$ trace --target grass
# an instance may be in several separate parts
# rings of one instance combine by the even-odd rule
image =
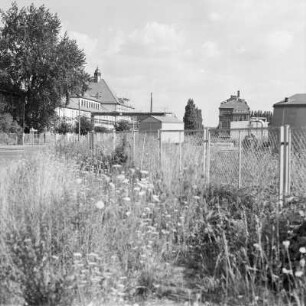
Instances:
[[[172,173],[171,166],[174,159],[165,159],[163,171],[159,170],[157,160],[143,161],[142,166],[135,167],[129,155],[130,149],[120,145],[115,152],[107,153],[102,147],[96,148],[95,153],[88,150],[85,144],[61,144],[54,150],[46,150],[7,168],[5,174],[0,176],[0,211],[1,215],[0,250],[0,304],[57,305],[131,305],[135,304],[158,305],[275,305],[305,305],[305,254],[303,249],[306,245],[304,228],[306,211],[303,198],[292,198],[282,209],[278,204],[275,190],[253,187],[238,189],[231,186],[207,185],[204,178],[197,172],[197,160],[185,160],[181,172]]]

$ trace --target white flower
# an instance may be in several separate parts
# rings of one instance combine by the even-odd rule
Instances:
[[[117,178],[120,182],[121,181],[125,180],[125,175],[121,174],[117,176]]]
[[[159,203],[160,201],[158,196],[156,195],[152,195],[152,197],[153,201]]]
[[[261,247],[259,243],[254,243],[253,245],[257,250],[261,250]]]
[[[131,211],[127,211],[126,214],[127,217],[129,217],[131,213]]]
[[[282,268],[282,272],[285,274],[291,274],[292,276],[292,270],[289,270],[285,268]]]
[[[115,189],[115,187],[114,183],[111,182],[110,181],[109,186],[111,189]]]
[[[78,252],[72,254],[76,257],[82,257],[82,254]]]
[[[286,240],[287,241],[283,241],[283,243],[282,243],[285,248],[288,249],[290,245],[290,241]]]
[[[123,167],[119,164],[115,164],[111,167],[116,168],[118,168],[116,169]]]
[[[130,202],[131,201],[130,197],[124,197],[123,200],[127,202]]]
[[[303,273],[303,271],[299,270],[301,271],[296,271],[295,274],[296,277],[302,277]]]
[[[104,202],[101,200],[97,202],[96,201],[95,206],[99,209],[103,209],[105,206]]]
[[[306,252],[306,248],[304,247],[300,247],[299,250],[300,253],[305,254]]]
[[[305,260],[306,259],[302,258],[299,263],[300,263],[300,266],[303,267],[305,266]]]
[[[76,179],[76,183],[79,184],[83,183],[82,182],[82,180],[83,179],[80,178]]]

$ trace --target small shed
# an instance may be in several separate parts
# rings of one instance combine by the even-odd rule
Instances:
[[[272,120],[272,126],[276,127],[284,125],[289,125],[292,127],[306,127],[306,93],[296,94],[287,98],[273,105],[274,108]]]
[[[177,118],[173,116],[149,116],[140,122],[139,127],[139,132],[152,133],[158,133],[159,129],[161,132],[161,138],[162,142],[177,143],[182,143],[184,140],[184,125],[183,121],[182,121]]]

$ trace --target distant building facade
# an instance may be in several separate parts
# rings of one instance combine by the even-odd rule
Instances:
[[[110,88],[104,79],[102,79],[100,70],[97,68],[94,73],[92,80],[89,84],[88,89],[82,97],[72,96],[67,104],[63,102],[63,106],[56,109],[57,114],[60,118],[64,118],[67,122],[74,123],[79,116],[85,116],[91,119],[91,112],[103,112],[103,115],[95,115],[94,120],[95,126],[102,126],[110,129],[114,128],[114,125],[117,119],[113,116],[105,114],[105,112],[130,112],[135,109],[129,104],[129,100],[125,98],[118,98]],[[125,117],[121,116],[119,120],[126,120],[132,123],[132,117],[126,116]]]
[[[246,101],[246,100],[240,98],[240,90],[239,92],[238,90],[237,95],[231,95],[230,98],[222,102],[219,108],[219,129],[230,129],[231,127],[231,122],[245,121],[249,122],[250,118],[250,109]]]

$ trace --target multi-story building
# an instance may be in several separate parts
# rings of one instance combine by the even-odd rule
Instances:
[[[250,109],[246,101],[245,100],[240,98],[240,90],[239,92],[238,90],[237,95],[231,95],[230,98],[222,102],[219,108],[219,129],[230,129],[231,127],[231,122],[242,121],[249,121],[250,117]]]
[[[108,112],[130,112],[135,109],[128,103],[129,100],[125,98],[118,98],[110,88],[104,79],[101,78],[101,73],[98,68],[95,71],[93,79],[89,84],[88,89],[82,97],[72,96],[67,104],[63,104],[63,107],[57,108],[57,113],[60,118],[64,118],[73,124],[79,116],[85,116],[89,118],[91,117],[91,113],[96,113],[103,112],[103,115],[95,115],[94,122],[95,126],[103,126],[109,128],[113,128],[117,119],[115,116],[104,114]],[[126,120],[131,122],[132,118],[128,116],[120,116],[120,120]]]

